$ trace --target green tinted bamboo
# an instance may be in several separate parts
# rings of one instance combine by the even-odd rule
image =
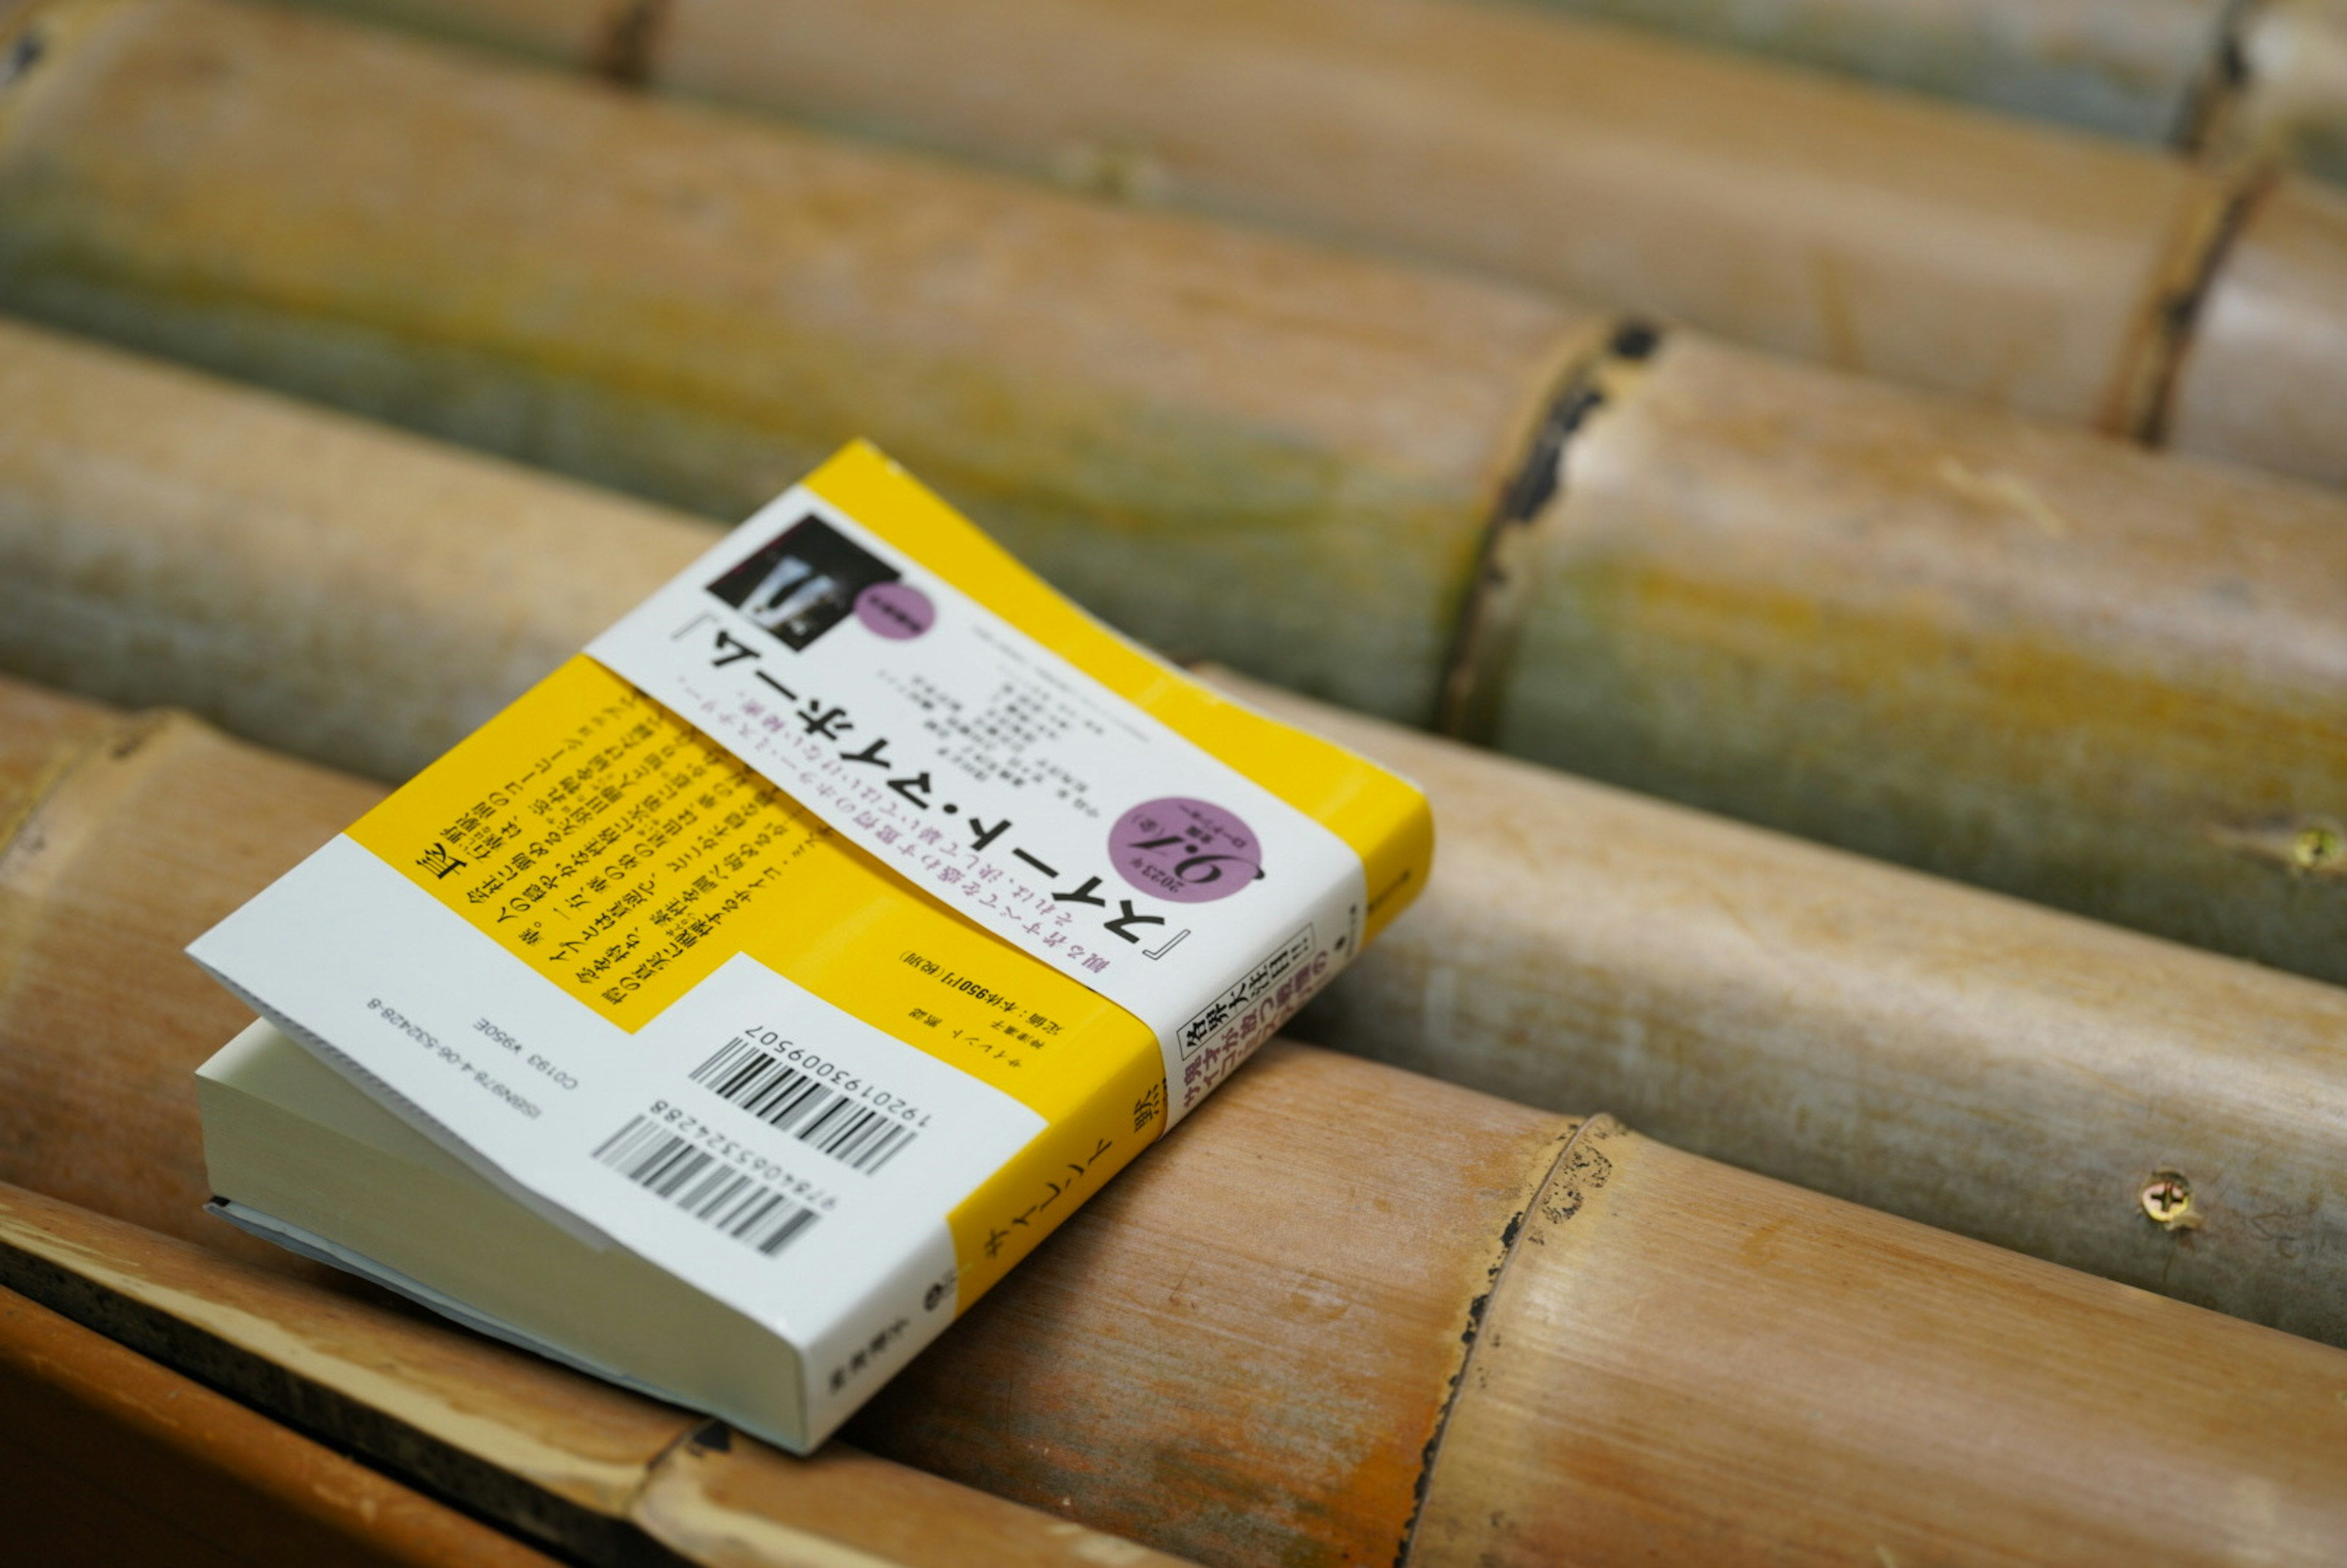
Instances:
[[[1541,0],[1547,6],[1573,15],[1632,25],[1694,41],[2150,144],[2168,144],[2188,128],[2219,69],[2231,0]]]
[[[2334,494],[2078,440],[1981,411],[1885,398],[1860,384],[1680,336],[1645,365],[1622,364],[1596,379],[1618,390],[1566,446],[1561,497],[1505,553],[1461,727],[1504,751],[2046,903],[2337,981],[2347,972],[2347,510]]]
[[[252,1509],[268,1560],[304,1563],[302,1511],[355,1514],[345,1533],[389,1548],[425,1536],[399,1560],[421,1563],[544,1563],[548,1559],[428,1503],[262,1419],[279,1418],[565,1554],[592,1563],[694,1563],[715,1568],[861,1568],[984,1562],[1030,1568],[1175,1568],[1175,1560],[833,1443],[813,1460],[794,1459],[695,1417],[413,1313],[300,1282],[20,1188],[0,1184],[0,1279],[64,1317],[25,1303],[46,1334],[81,1346],[102,1399],[153,1419],[158,1386],[182,1399],[188,1372],[253,1408],[189,1409],[176,1434],[212,1446],[214,1426],[257,1459],[233,1468],[263,1482],[306,1481],[313,1495],[278,1495],[278,1515]],[[138,1470],[118,1479],[131,1507],[167,1505],[169,1476]],[[0,1289],[0,1377],[9,1352],[9,1292]],[[452,1524],[489,1539],[466,1557]],[[454,1542],[438,1544],[406,1516],[417,1514]],[[354,1471],[359,1481],[320,1474],[321,1460]]]
[[[179,1568],[552,1568],[552,1560],[6,1288],[0,1288],[0,1518],[13,1562],[41,1564],[168,1563]]]
[[[1606,396],[1565,443],[1563,488],[1531,526],[1502,528],[1456,679],[1455,722],[1510,751],[2053,904],[2330,979],[2347,979],[2347,754],[2332,740],[2347,716],[2347,506],[2328,493],[2167,460],[1750,356],[1678,334],[1649,363],[1603,365],[1582,384]],[[209,687],[201,705],[244,727],[273,702],[271,738],[387,774],[415,768],[489,711],[450,682],[487,660],[515,687],[691,553],[682,519],[612,529],[595,568],[555,570],[573,538],[622,505],[256,399],[9,326],[0,369],[0,644],[17,667],[108,695],[109,657],[169,651],[190,681],[211,661],[247,682]],[[1325,566],[1275,573],[1171,525],[1141,564],[1186,557],[1186,577],[1104,579],[1095,609],[1287,683],[1394,712],[1375,695],[1396,661],[1364,656],[1347,681],[1325,681],[1327,643],[1356,650],[1384,633],[1354,568],[1394,540],[1369,522]],[[1134,536],[1112,525],[1092,541],[1054,534],[1038,561],[1063,578]],[[326,702],[349,670],[367,670],[414,717]],[[309,630],[292,658],[249,608],[262,592]],[[166,564],[139,563],[164,520],[208,544]],[[373,537],[412,524],[410,569],[384,576]],[[1423,652],[1461,638],[1426,621],[1406,641]],[[299,578],[273,576],[296,547],[315,552]],[[347,599],[381,607],[346,619],[315,609]],[[122,690],[132,700],[181,699],[169,684]],[[450,596],[474,606],[464,617],[430,612]],[[1331,638],[1293,629],[1316,615]]]
[[[2174,356],[2190,340],[2190,302],[2209,278],[2229,276],[2227,241],[2236,203],[2257,182],[2246,159],[2195,169],[2174,159],[1684,49],[1507,6],[1400,0],[682,0],[613,8],[601,0],[340,0],[344,7],[454,31],[648,84],[781,112],[1148,200],[1248,218],[1418,257],[1463,264],[1687,323],[1742,342],[2110,431],[2154,436]],[[2347,481],[2347,412],[2299,419],[2253,443],[2198,446],[2198,427],[2173,428],[2182,448]],[[2118,31],[2121,5],[2100,0],[2093,16],[2038,15],[2040,37],[2022,53],[2055,54]],[[2347,361],[2309,358],[2300,373],[2327,411],[2347,406]],[[2187,23],[2161,43],[2137,4],[2125,6],[2138,43],[2166,52],[2199,29]],[[2217,5],[2184,55],[2215,67]]]
[[[2333,180],[2347,179],[2347,5],[2339,0],[1544,0],[1554,9],[1648,29],[2137,141],[2229,159],[2248,153],[2278,155]]]
[[[894,1458],[1210,1562],[1551,1562],[1563,1541],[1583,1561],[1686,1560],[2110,1561],[2332,1563],[2347,1546],[2346,1353],[1881,1215],[1649,1143],[1602,1117],[1577,1122],[1330,1052],[1276,1046],[1097,1199],[885,1393],[856,1424],[857,1440]],[[278,858],[311,842],[287,808],[318,776],[181,721],[145,721],[144,733],[172,740],[60,759],[41,798],[15,804],[4,898],[14,928],[43,930],[85,903],[113,900],[123,924],[146,924],[138,853],[156,831],[200,845],[221,801],[245,801],[289,825]],[[211,1043],[185,1006],[148,1029],[91,1017],[78,1034],[10,1015],[0,1063],[108,1054],[118,1072],[177,1081]],[[123,995],[121,958],[93,941],[78,955],[53,946],[32,960],[89,995]],[[186,964],[140,971],[138,991],[185,1001],[210,983]],[[232,857],[187,875],[218,900],[255,885],[257,867]],[[43,1114],[114,1141],[126,1132],[68,1099],[45,1101]],[[109,837],[110,804],[144,778],[120,844]],[[8,686],[5,712],[36,715],[60,700]]]
[[[2347,0],[2261,0],[2240,8],[2235,55],[2239,62],[2239,86],[2213,107],[2206,138],[2212,156],[2238,158],[2280,157],[2337,182],[2347,182]]]
[[[1300,1026],[1310,1037],[1540,1105],[1607,1103],[1683,1148],[2299,1333],[2347,1343],[2347,1207],[2330,1173],[2347,1165],[2347,993],[1923,878],[1358,719],[1262,687],[1242,694],[1369,753],[1429,787],[1442,826],[1436,876],[1417,907]],[[696,554],[705,531],[656,509],[45,334],[0,325],[0,662],[124,702],[182,703],[263,742],[392,778],[415,771]],[[2160,1169],[2180,1171],[2197,1195],[2192,1228],[2154,1224],[2139,1199]]]
[[[762,503],[851,435],[865,434],[962,502],[1082,599],[1113,606],[1128,630],[1283,663],[1310,684],[1392,713],[1425,711],[1484,517],[1563,366],[1602,323],[1532,294],[1326,255],[1193,223],[1125,214],[458,56],[315,18],[254,6],[94,2],[34,14],[46,52],[0,99],[0,295],[17,307],[720,514]],[[1271,601],[1230,585],[1300,580],[1311,573],[1352,612],[1334,620],[1300,594]]]

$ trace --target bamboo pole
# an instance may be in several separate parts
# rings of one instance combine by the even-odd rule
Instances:
[[[1394,713],[1426,710],[1486,512],[1567,363],[1604,332],[1601,319],[1527,293],[1327,255],[1192,223],[1125,214],[538,77],[269,7],[99,0],[36,14],[47,52],[0,103],[0,295],[15,307],[723,516],[761,504],[853,434],[864,434],[964,502],[1081,599],[1118,605],[1128,630],[1285,661],[1313,685]],[[1232,575],[1250,583],[1318,578],[1353,613],[1232,593]]]
[[[2347,6],[2339,0],[1544,0],[1553,9],[1594,19],[1621,22],[1679,37],[2157,146],[2227,159],[2250,152],[2280,156],[2332,181],[2347,178]]]
[[[1432,651],[1450,647],[1449,723],[1512,752],[2106,919],[2334,980],[2347,978],[2347,759],[2332,739],[2347,718],[2347,507],[2331,494],[2164,460],[1761,359],[1678,334],[1645,360],[1603,359],[1571,383],[1558,407],[1579,423],[1521,470],[1561,461],[1562,489],[1501,513],[1463,631],[1422,605],[1414,630],[1379,620],[1400,607],[1359,585],[1378,559],[1426,559],[1402,525],[1367,517],[1317,569],[1291,555],[1271,565],[1164,521],[1130,570],[1100,577],[1092,606],[1146,634],[1351,704],[1420,719],[1395,685],[1426,686]],[[192,682],[210,658],[251,679],[203,700],[241,727],[281,702],[272,739],[360,766],[396,774],[420,765],[490,711],[446,684],[474,661],[493,660],[514,688],[691,553],[682,518],[622,527],[616,503],[312,416],[8,326],[0,362],[0,646],[17,667],[108,695],[108,663],[169,638]],[[1112,520],[1022,539],[1063,582],[1138,537]],[[323,700],[353,668],[382,679],[389,661],[417,727]],[[273,580],[276,610],[312,628],[292,660],[240,606]],[[211,542],[166,564],[135,565],[161,510]],[[369,541],[406,527],[414,561],[387,575]],[[570,538],[609,538],[594,568],[556,572]],[[313,607],[372,600],[383,608],[348,624]],[[325,551],[301,576],[272,578],[297,548]],[[179,700],[179,688],[142,686],[126,698]],[[1355,661],[1339,679],[1326,661],[1331,643]],[[430,611],[456,595],[473,620]]]
[[[2347,1353],[2063,1270],[1685,1155],[1598,1119],[1565,1119],[1308,1047],[1272,1049],[1070,1223],[860,1417],[855,1437],[885,1455],[1205,1561],[1504,1563],[1550,1560],[1563,1540],[1593,1563],[1661,1553],[1725,1563],[1891,1555],[1896,1561],[2333,1561],[2347,1543],[2347,1502],[2334,1482],[2347,1457]],[[155,830],[200,846],[221,800],[284,805],[317,775],[178,720],[146,724],[169,743],[100,748],[11,813],[21,824],[4,857],[14,928],[41,930],[77,902],[114,897],[126,925],[148,921],[136,849]],[[210,1042],[186,1006],[147,1029],[92,1017],[77,1033],[12,1018],[0,1062],[87,1055],[100,1040],[120,1071],[177,1080]],[[150,968],[125,989],[120,952],[47,952],[12,966],[15,988],[46,970],[85,989],[186,999],[208,985],[189,964]],[[254,886],[256,866],[234,856],[184,875],[217,899]],[[128,815],[105,804],[139,774],[157,777]],[[60,702],[13,684],[0,697],[11,713]],[[89,1129],[87,1106],[53,1099],[43,1113]],[[284,810],[282,856],[309,842]]]
[[[287,1421],[409,1484],[421,1484],[571,1562],[702,1563],[712,1568],[883,1568],[952,1562],[1054,1568],[1175,1568],[1175,1560],[835,1444],[810,1461],[790,1458],[721,1427],[405,1310],[288,1278],[21,1188],[0,1184],[0,1280],[20,1291],[0,1288],[0,1373],[29,1362],[44,1382],[108,1411],[131,1442],[150,1427],[261,1495],[241,1546],[282,1563],[313,1563],[304,1513],[326,1514],[355,1542],[415,1563],[548,1563],[547,1559],[272,1422]],[[131,1508],[169,1506],[173,1475],[141,1467],[115,1478]],[[188,1511],[199,1519],[230,1511],[198,1495]],[[191,1375],[242,1402],[235,1405],[178,1374]],[[168,1399],[181,1419],[156,1420]]]
[[[2238,7],[2233,51],[2238,86],[2212,106],[2203,140],[2211,156],[2239,159],[2281,157],[2334,182],[2347,182],[2347,0],[2259,0]]]
[[[8,1478],[0,1490],[0,1518],[14,1560],[29,1563],[166,1563],[193,1568],[268,1565],[272,1568],[552,1568],[554,1560],[266,1419],[197,1381],[140,1356],[9,1289],[0,1288],[0,1458]]]
[[[1688,40],[2153,145],[2169,144],[2191,126],[2200,101],[2217,83],[2228,38],[2229,0],[1741,0],[1731,6],[1704,0],[1542,0],[1546,6],[1573,15],[1626,24]]]
[[[2347,1214],[2331,1180],[2347,1113],[2347,995],[2311,983],[1991,897],[1402,732],[1218,674],[1247,699],[1359,749],[1428,787],[1440,820],[1441,856],[1419,903],[1298,1027],[1308,1037],[1539,1105],[1606,1103],[1682,1148],[2291,1331],[2347,1344]],[[675,515],[45,334],[0,324],[0,663],[120,702],[190,706],[250,738],[393,779],[417,769],[694,556],[706,532]],[[2147,1216],[2140,1197],[2162,1169],[2179,1171],[2197,1195],[2193,1226],[2169,1229]]]
[[[2347,361],[2347,190],[2285,184],[2251,205],[2227,261],[2201,305],[2198,327],[2178,366],[2164,417],[2180,446],[2249,464],[2266,465],[2270,456],[2325,442],[2347,463],[2347,429],[2340,426],[2340,401],[2326,384]]]
[[[2160,422],[2163,399],[2201,290],[2232,276],[2231,235],[2278,128],[2245,107],[2227,118],[2233,152],[2205,165],[1760,67],[1512,6],[1411,0],[1199,0],[1172,7],[1113,0],[1016,0],[976,9],[951,0],[889,0],[851,6],[733,0],[611,6],[600,0],[337,0],[338,7],[451,32],[625,80],[770,111],[1065,180],[1104,194],[1264,221],[1386,251],[1467,266],[1675,320],[1784,354],[2331,482],[2347,481],[2347,363],[2310,357],[2293,372],[2307,390],[2296,420],[2245,444]],[[1993,21],[1954,5],[1903,18],[1925,29],[2034,34],[2004,53],[2086,64],[2116,34],[2169,63],[2179,124],[2193,103],[2226,97],[2225,29],[2215,0],[2022,5],[1989,0]],[[1870,18],[1847,15],[1819,29],[1855,37]],[[2333,261],[2326,286],[2347,287],[2347,261]],[[2147,62],[2104,57],[2104,69],[2130,74]]]

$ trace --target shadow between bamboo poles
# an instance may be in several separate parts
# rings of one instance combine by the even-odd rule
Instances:
[[[1683,1155],[1599,1122],[1583,1124],[1308,1047],[1276,1046],[1084,1210],[858,1418],[857,1439],[894,1458],[1208,1560],[1483,1562],[1541,1560],[1568,1537],[1590,1561],[1624,1560],[1673,1532],[1719,1562],[1775,1560],[1792,1548],[1931,1560],[2227,1560],[2253,1546],[2271,1562],[2332,1562],[2347,1543],[2347,1504],[2333,1482],[2347,1456],[2347,1354],[2025,1259]],[[286,801],[316,775],[173,720],[188,749],[91,757],[53,788],[8,850],[9,870],[68,852],[46,824],[125,768],[158,774],[137,817],[196,842],[209,800]],[[212,1041],[187,1036],[178,1009],[153,1032],[93,1026],[9,1040],[8,1065],[47,1050],[84,1061],[102,1039],[122,1069],[177,1080]],[[99,831],[74,858],[73,898],[139,873]],[[180,998],[209,984],[188,964],[145,972],[141,991]],[[194,875],[219,898],[251,888],[249,869],[232,863]],[[121,990],[118,953],[81,982]],[[11,897],[11,917],[42,924],[36,899]],[[9,706],[57,702],[12,685]]]
[[[158,1562],[203,1568],[335,1568],[397,1564],[423,1568],[551,1568],[555,1561],[5,1288],[0,1288],[0,1450],[11,1479],[0,1496],[0,1522],[19,1561],[46,1563]]]
[[[601,44],[579,36],[598,8],[399,3],[358,10],[485,37],[557,62],[625,57],[629,78],[1067,180],[1101,195],[1216,212],[1557,288],[1832,364],[2149,439],[2162,435],[2155,401],[2189,328],[2176,288],[2224,273],[2224,215],[2269,178],[2246,150],[2203,166],[1737,62],[1515,9],[1399,0],[1224,0],[1168,12],[1107,0],[1017,0],[975,11],[948,0],[896,0],[854,7],[721,0],[613,11]],[[2303,411],[2249,443],[2198,425],[2181,433],[2184,449],[2347,481],[2347,430]],[[2300,402],[2326,412],[2347,394],[2332,360],[2287,366]]]
[[[1442,855],[1421,902],[1299,1026],[1325,1041],[1536,1104],[1607,1103],[1678,1145],[1926,1222],[2316,1337],[2347,1339],[2347,1222],[2326,1173],[2339,1168],[2347,1015],[2340,991],[1996,898],[1404,733],[1241,682],[1242,696],[1354,746],[1426,785],[1442,825]],[[255,738],[395,778],[429,761],[698,554],[708,534],[690,518],[27,328],[0,329],[0,661],[120,702],[183,703]],[[2139,1200],[2160,1169],[2181,1171],[2196,1196],[2190,1227],[2156,1224]],[[1633,339],[1567,387],[1618,395],[1651,359],[1654,343]],[[1536,509],[1553,497],[1528,465],[1519,499]],[[1606,406],[1567,395],[1559,430]],[[24,756],[78,756],[44,744],[28,719]],[[111,727],[63,706],[53,712],[102,737]]]
[[[833,1443],[812,1460],[789,1457],[722,1426],[447,1326],[411,1307],[392,1309],[262,1269],[24,1189],[0,1184],[0,1284],[144,1357],[279,1421],[277,1443],[306,1446],[299,1430],[576,1560],[600,1565],[706,1563],[711,1568],[870,1568],[948,1562],[1124,1568],[1174,1568],[1174,1560]]]

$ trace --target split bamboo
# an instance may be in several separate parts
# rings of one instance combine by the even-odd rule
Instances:
[[[1573,292],[1850,370],[2331,482],[2347,481],[2347,359],[2308,355],[2287,369],[2295,418],[2238,441],[2226,429],[2160,419],[2177,358],[2193,343],[2192,308],[2212,279],[2260,302],[2262,275],[2229,254],[2240,210],[2268,179],[2258,149],[2280,131],[2245,111],[2230,119],[2239,151],[2207,165],[1750,64],[1512,6],[1432,0],[1015,0],[977,8],[951,0],[885,0],[846,7],[814,0],[704,0],[618,7],[601,0],[337,0],[347,8],[520,49],[543,59],[1061,179],[1106,194],[1259,221]],[[2144,28],[2143,5],[2098,0],[2093,18],[2038,15],[2036,53],[2126,30],[2142,46],[2174,56],[2196,26]],[[2213,69],[2219,52],[2201,38],[2180,52]],[[2347,290],[2347,260],[2332,259],[2321,286]],[[2221,36],[2216,5],[2201,0],[2198,22]]]
[[[574,1563],[706,1565],[710,1568],[885,1568],[952,1563],[1024,1568],[1178,1568],[1164,1555],[835,1444],[812,1460],[793,1459],[712,1423],[405,1310],[377,1306],[350,1289],[326,1290],[21,1188],[0,1184],[0,1373],[32,1370],[42,1394],[77,1399],[116,1423],[95,1433],[82,1471],[113,1482],[134,1514],[184,1501],[187,1518],[244,1525],[234,1560],[306,1563],[356,1560],[513,1568],[553,1560],[407,1491],[420,1484]],[[172,1491],[188,1459],[218,1467],[255,1501]],[[122,1464],[154,1428],[179,1463],[169,1470]],[[319,1553],[306,1516],[325,1515],[361,1552]],[[319,1448],[311,1437],[363,1458],[372,1471]]]
[[[2347,1345],[2347,1208],[2333,1173],[2347,1165],[2347,993],[1887,867],[1403,732],[1218,674],[1245,699],[1335,737],[1425,784],[1436,805],[1442,852],[1420,902],[1297,1027],[1308,1037],[1539,1105],[1604,1103],[1687,1150],[2270,1325]],[[0,325],[0,664],[120,702],[188,706],[252,739],[391,779],[420,767],[692,559],[707,534],[689,518],[33,332]],[[2156,1224],[2140,1204],[2162,1171],[2177,1171],[2196,1196],[2189,1225]]]
[[[854,1436],[882,1454],[1208,1562],[1548,1562],[1566,1540],[1582,1560],[2052,1562],[2333,1563],[2346,1547],[2347,1353],[1981,1245],[1680,1153],[1600,1117],[1576,1122],[1344,1056],[1276,1045],[1070,1222],[860,1417]],[[5,897],[13,928],[37,931],[112,891],[125,926],[147,925],[138,857],[159,832],[200,849],[223,804],[282,825],[272,863],[312,842],[292,804],[318,776],[179,720],[149,720],[49,769],[46,793],[13,804]],[[20,958],[12,972],[163,1008],[67,1032],[10,1014],[0,1064],[107,1055],[116,1072],[175,1081],[210,1047],[191,964],[126,971],[123,953],[92,947]],[[132,1131],[84,1102],[15,1091],[9,1099],[113,1141]],[[236,856],[183,874],[219,902],[252,888],[265,867]],[[60,701],[13,685],[4,693],[13,732]]]

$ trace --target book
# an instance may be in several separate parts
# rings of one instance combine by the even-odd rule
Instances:
[[[248,1229],[374,1277],[475,1327],[702,1409],[800,1452],[811,1448],[1133,1156],[1168,1131],[1410,901],[1430,865],[1431,817],[1414,786],[1334,745],[1229,701],[1088,618],[870,446],[853,445],[766,507],[510,706],[189,948],[262,1017],[199,1074],[217,1210]]]

